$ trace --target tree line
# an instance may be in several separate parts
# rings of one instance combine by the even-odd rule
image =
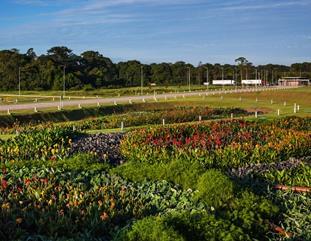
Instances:
[[[275,83],[281,76],[298,76],[311,77],[311,63],[295,63],[290,66],[273,64],[255,66],[244,57],[240,57],[235,60],[236,65],[226,64],[222,65],[218,63],[214,64],[200,62],[197,66],[181,61],[174,63],[161,63],[143,64],[136,60],[114,63],[110,59],[95,51],[86,51],[79,55],[74,54],[71,49],[63,46],[51,47],[45,54],[38,56],[32,47],[25,54],[16,49],[4,50],[0,51],[0,91],[17,90],[20,82],[21,89],[26,90],[61,90],[65,81],[66,89],[89,89],[105,87],[121,87],[138,86],[142,83],[146,86],[152,83],[165,86],[174,85],[187,85],[190,77],[190,83],[200,85],[207,81],[211,83],[212,79],[233,79],[240,83],[241,79],[252,79],[259,78],[271,83]]]

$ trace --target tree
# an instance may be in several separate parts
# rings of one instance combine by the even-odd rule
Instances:
[[[240,68],[240,78],[242,82],[243,76],[243,69],[246,64],[248,64],[248,60],[244,57],[240,57],[236,59],[235,58],[235,62],[239,64],[238,65]]]

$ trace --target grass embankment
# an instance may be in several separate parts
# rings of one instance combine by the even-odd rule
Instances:
[[[114,114],[117,115],[132,112],[152,112],[158,110],[168,110],[180,107],[192,107],[201,106],[215,108],[231,108],[235,107],[247,110],[251,112],[259,111],[264,113],[257,118],[269,119],[278,118],[277,112],[280,111],[280,117],[289,116],[293,115],[302,117],[311,115],[311,87],[302,88],[287,90],[267,91],[249,93],[229,94],[203,96],[175,99],[170,99],[166,101],[162,100],[157,102],[141,103],[137,103],[114,106],[91,107],[87,107],[80,109],[73,108],[55,112],[56,111],[45,112],[16,114],[0,116],[0,127],[8,127],[12,126],[16,123],[24,124],[54,122],[63,122],[76,121]],[[91,133],[98,132],[117,131],[120,129],[105,129],[103,130],[90,130]],[[294,113],[294,103],[300,106],[300,110]],[[125,119],[124,124],[126,128],[132,128]],[[159,124],[162,124],[162,119],[159,119]],[[254,119],[254,115],[247,118]],[[167,120],[165,124],[170,124]]]

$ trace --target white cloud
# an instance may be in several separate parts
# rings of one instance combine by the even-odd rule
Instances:
[[[310,5],[311,3],[311,1],[309,0],[299,0],[301,1],[294,0],[296,1],[293,0],[289,1],[281,1],[277,2],[277,1],[270,3],[272,2],[266,2],[258,3],[258,1],[255,2],[255,4],[251,3],[250,1],[235,3],[229,6],[225,6],[221,9],[226,10],[254,10],[271,9],[288,7],[293,6],[303,6]]]

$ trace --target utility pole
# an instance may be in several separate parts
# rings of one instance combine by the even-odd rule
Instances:
[[[191,82],[191,76],[190,67],[186,67],[188,68],[188,83],[189,93],[191,90],[191,85],[190,80]]]
[[[143,73],[143,67],[141,64],[141,95],[143,95],[143,76],[144,78]]]
[[[21,94],[21,67],[19,67],[19,83],[18,87],[19,91],[19,97]]]
[[[66,73],[66,65],[64,65],[63,68],[63,97],[65,97],[66,85],[65,79],[66,81],[65,77]]]
[[[207,66],[206,69],[206,84],[208,90],[209,80],[209,70]]]

